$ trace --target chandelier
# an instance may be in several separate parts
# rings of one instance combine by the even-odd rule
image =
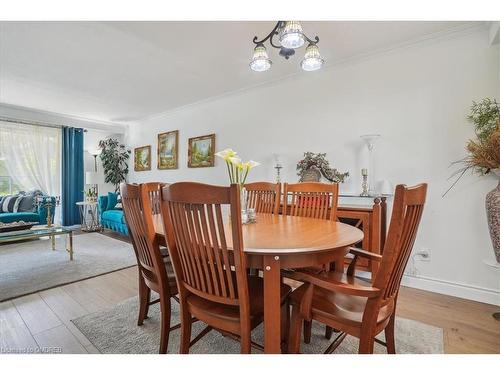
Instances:
[[[279,55],[288,60],[292,56],[295,54],[295,50],[303,46],[306,41],[309,43],[305,51],[305,54],[301,64],[302,69],[306,71],[314,71],[319,69],[323,66],[324,62],[320,54],[317,44],[319,41],[318,35],[312,40],[305,35],[299,21],[278,21],[276,25],[273,29],[266,37],[259,41],[257,35],[253,39],[253,43],[256,45],[254,49],[253,57],[250,63],[250,68],[255,71],[260,72],[266,71],[270,69],[272,62],[269,57],[264,42],[268,41],[273,48],[279,49]],[[277,35],[279,44],[276,44],[274,39]]]

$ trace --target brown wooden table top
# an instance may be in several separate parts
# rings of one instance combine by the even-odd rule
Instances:
[[[282,215],[265,214],[259,213],[257,217],[257,223],[242,225],[245,252],[252,254],[295,254],[314,253],[349,246],[363,240],[363,232],[357,228],[349,225],[334,221]],[[155,232],[159,235],[164,235],[161,215],[154,215]],[[228,248],[232,247],[230,225],[227,221],[225,225]]]

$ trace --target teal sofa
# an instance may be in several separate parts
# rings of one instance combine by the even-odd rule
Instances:
[[[103,227],[122,234],[128,236],[129,233],[124,214],[123,210],[120,208],[115,208],[117,200],[117,194],[113,193],[110,193],[106,196],[99,196],[98,201],[100,220],[101,224]]]
[[[47,210],[45,207],[39,206],[38,207],[34,205],[31,211],[13,212],[4,212],[0,213],[0,222],[9,223],[18,221],[31,222],[36,222],[40,224],[40,225],[47,224]],[[44,201],[50,201],[55,205],[55,197],[48,196],[44,196]],[[52,221],[54,220],[54,209],[51,209],[51,213]]]

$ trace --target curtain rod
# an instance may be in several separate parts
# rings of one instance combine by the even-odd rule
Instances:
[[[26,120],[23,120],[1,116],[0,117],[0,121],[1,121],[20,124],[38,126],[54,128],[61,128],[65,125],[47,123],[43,122],[39,122]],[[83,129],[84,132],[87,132],[87,129]]]

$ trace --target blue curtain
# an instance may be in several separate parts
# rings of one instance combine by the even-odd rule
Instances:
[[[74,225],[80,223],[80,217],[76,202],[83,200],[84,180],[84,138],[84,132],[82,128],[64,127],[62,129],[62,193],[61,197],[62,213],[62,222],[64,226]]]

